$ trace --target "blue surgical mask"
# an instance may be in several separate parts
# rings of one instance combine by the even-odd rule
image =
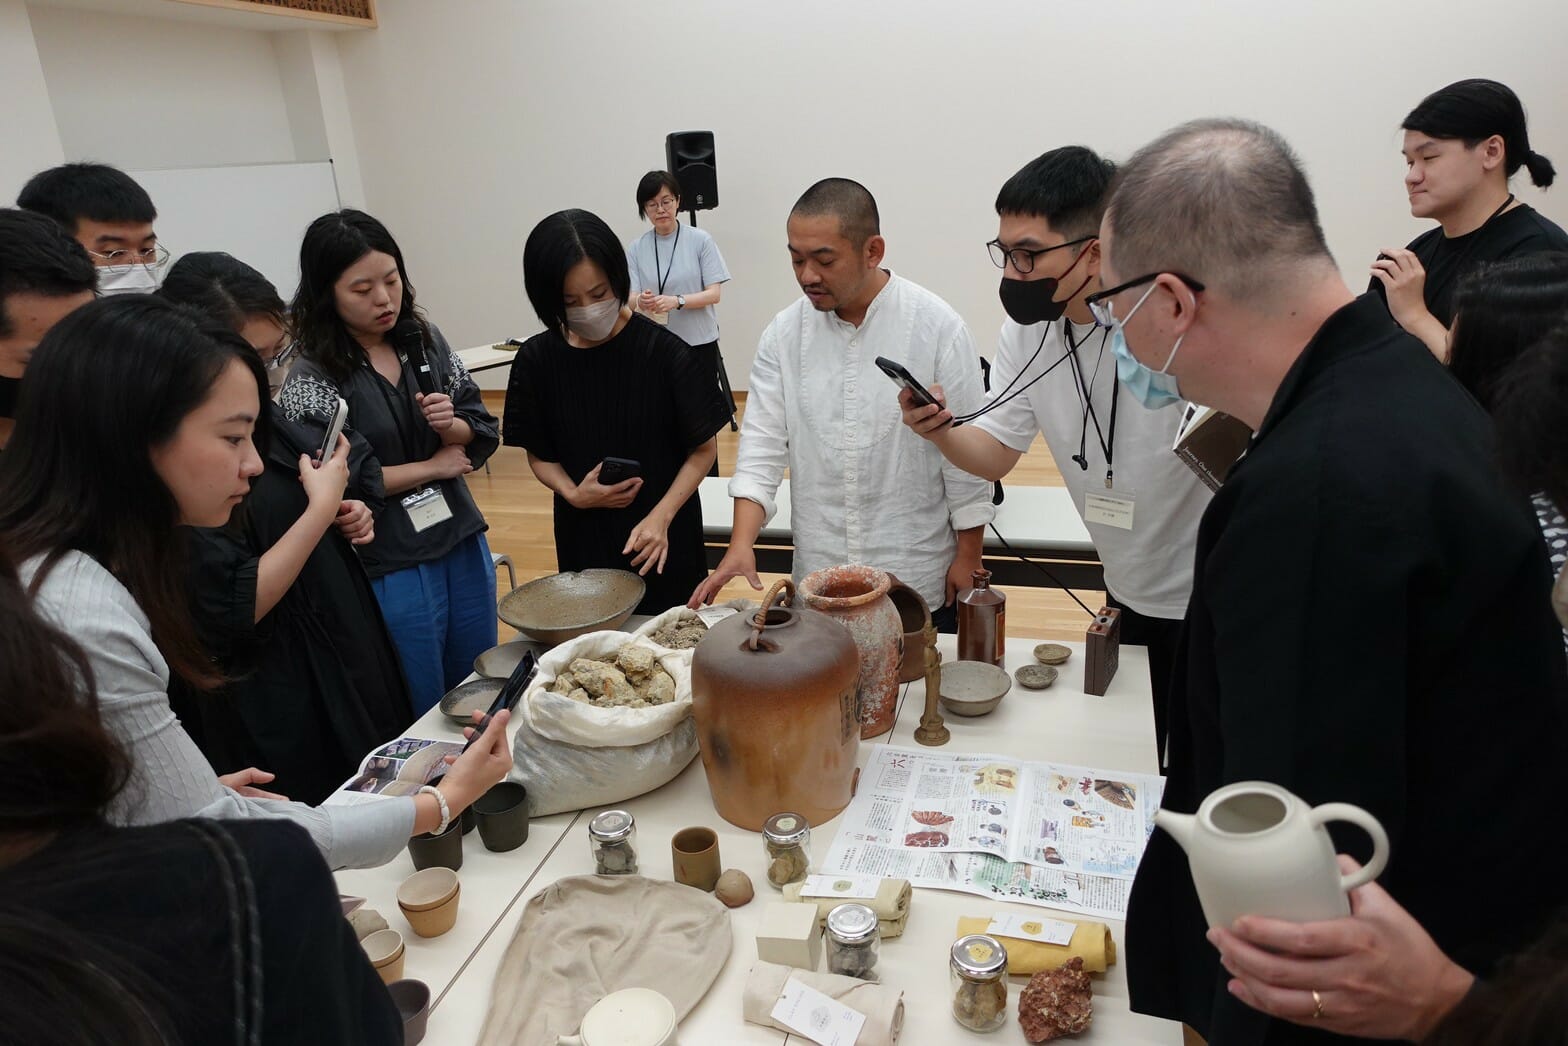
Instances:
[[[1113,322],[1111,332],[1111,348],[1116,361],[1118,379],[1146,409],[1158,409],[1183,401],[1176,378],[1168,372],[1185,335],[1178,337],[1163,367],[1158,372],[1136,359],[1126,341],[1123,329],[1125,324],[1148,298],[1155,288],[1151,285],[1126,316]]]

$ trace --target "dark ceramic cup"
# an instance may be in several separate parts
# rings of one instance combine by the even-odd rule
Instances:
[[[525,787],[519,783],[507,781],[494,785],[470,807],[476,814],[480,836],[486,848],[495,852],[504,852],[516,849],[527,840],[529,833],[529,806]]]
[[[402,979],[389,984],[388,990],[402,1017],[405,1046],[415,1046],[422,1041],[426,1034],[431,993],[429,987],[424,982],[413,979]]]
[[[454,818],[445,833],[417,835],[409,839],[408,850],[417,871],[432,867],[446,867],[456,871],[462,867],[463,860],[461,818]]]

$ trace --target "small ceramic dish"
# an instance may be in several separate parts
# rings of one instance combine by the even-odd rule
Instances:
[[[507,680],[503,678],[484,678],[467,681],[449,691],[440,701],[440,709],[448,717],[465,725],[473,725],[472,715],[474,711],[485,712],[494,701]]]
[[[401,979],[404,971],[406,949],[403,937],[398,931],[387,929],[370,934],[361,941],[362,948],[383,981],[388,984]]]
[[[404,880],[397,890],[398,905],[416,934],[422,937],[437,937],[449,931],[455,923],[460,895],[460,884],[455,871],[442,867],[431,867],[418,872]]]
[[[525,652],[532,652],[538,657],[547,652],[549,648],[546,644],[525,640],[514,640],[491,648],[478,656],[473,663],[473,669],[476,674],[487,679],[506,680],[517,666]]]
[[[976,661],[956,661],[942,665],[940,703],[946,711],[961,717],[972,717],[984,715],[994,711],[1011,687],[1012,679],[1006,671],[988,663]]]
[[[1034,647],[1033,654],[1037,661],[1048,666],[1058,666],[1070,659],[1072,652],[1070,647],[1056,643],[1043,643]]]
[[[1014,674],[1016,681],[1026,689],[1041,690],[1051,687],[1057,679],[1059,674],[1057,668],[1042,664],[1031,664],[1020,667]]]

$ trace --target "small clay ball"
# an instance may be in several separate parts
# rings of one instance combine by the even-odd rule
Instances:
[[[747,874],[737,869],[730,869],[722,873],[716,883],[715,894],[720,901],[730,908],[740,907],[750,902],[754,896],[753,884]]]

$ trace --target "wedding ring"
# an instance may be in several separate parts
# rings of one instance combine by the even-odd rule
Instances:
[[[1320,994],[1317,990],[1311,990],[1311,994],[1314,1004],[1314,1009],[1311,1015],[1313,1020],[1321,1019],[1324,1015],[1323,1003]]]

